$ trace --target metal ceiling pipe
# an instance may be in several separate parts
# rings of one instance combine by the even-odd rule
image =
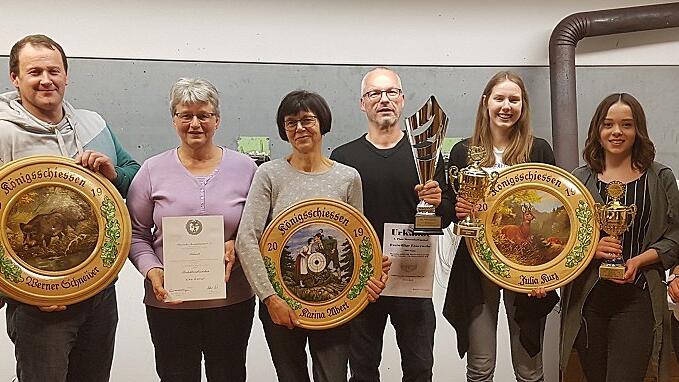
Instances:
[[[557,163],[560,167],[571,170],[579,165],[576,79],[575,50],[579,41],[587,37],[675,27],[679,26],[679,3],[673,3],[575,13],[565,18],[556,26],[551,35],[549,45],[550,84],[551,94],[552,140]]]

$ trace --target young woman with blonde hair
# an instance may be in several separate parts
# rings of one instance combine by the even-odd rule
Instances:
[[[444,315],[456,330],[459,356],[467,355],[467,381],[492,381],[496,362],[496,334],[500,295],[502,290],[509,324],[512,360],[517,381],[544,381],[541,350],[546,315],[550,312],[559,299],[555,292],[545,293],[544,289],[536,289],[527,295],[504,290],[483,276],[473,262],[465,242],[461,240],[452,266],[444,308]],[[513,72],[502,71],[492,77],[484,89],[479,102],[474,132],[472,136],[456,144],[451,151],[448,164],[462,168],[467,166],[467,153],[469,146],[483,146],[488,154],[481,165],[488,170],[499,171],[508,166],[527,162],[556,163],[550,145],[544,140],[533,136],[530,121],[530,108],[525,86],[521,78]],[[457,196],[455,221],[463,219],[472,211],[473,205]]]

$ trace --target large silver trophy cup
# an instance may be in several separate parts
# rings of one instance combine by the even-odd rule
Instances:
[[[441,108],[435,97],[431,96],[429,100],[414,114],[405,119],[405,125],[412,149],[420,184],[425,184],[428,180],[433,180],[443,140],[445,136],[449,118]],[[417,206],[414,228],[414,234],[440,235],[444,234],[441,227],[441,217],[436,215],[434,206],[421,200]]]

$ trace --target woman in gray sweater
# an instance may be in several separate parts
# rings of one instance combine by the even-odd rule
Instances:
[[[286,95],[279,106],[277,114],[277,124],[280,137],[291,144],[292,153],[286,157],[265,163],[256,172],[246,203],[237,236],[236,249],[247,278],[261,302],[259,313],[279,381],[309,381],[305,348],[308,340],[313,363],[313,381],[346,381],[347,372],[349,329],[347,325],[321,331],[299,328],[296,313],[276,294],[267,274],[259,247],[259,242],[267,224],[288,207],[300,201],[312,198],[328,198],[345,202],[362,211],[363,201],[360,174],[354,169],[331,160],[322,155],[322,136],[331,130],[331,112],[325,100],[317,94],[298,89]],[[372,279],[367,283],[370,301],[377,299],[386,282],[389,263],[383,261],[383,275],[381,280]]]

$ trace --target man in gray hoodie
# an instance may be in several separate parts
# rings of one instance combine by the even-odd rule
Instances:
[[[113,183],[123,197],[126,193],[129,185],[140,165],[124,150],[101,116],[91,111],[76,109],[63,99],[67,82],[67,59],[61,46],[45,35],[30,35],[19,40],[11,49],[9,61],[9,76],[17,90],[0,95],[0,165],[31,155],[57,155],[74,158],[82,166],[100,173]],[[6,317],[8,334],[15,346],[18,379],[22,382],[108,381],[112,362],[115,334],[118,318],[115,288],[112,284],[104,290],[83,302],[68,306],[52,306],[36,307],[5,298],[7,305]]]

